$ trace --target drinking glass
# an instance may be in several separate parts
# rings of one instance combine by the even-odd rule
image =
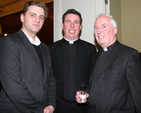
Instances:
[[[79,91],[80,99],[81,103],[85,103],[87,100],[86,96],[87,92],[87,87],[88,85],[84,83],[80,84],[79,85]]]

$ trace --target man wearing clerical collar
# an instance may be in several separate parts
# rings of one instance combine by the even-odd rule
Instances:
[[[96,52],[96,49],[94,45],[80,39],[79,36],[80,32],[82,28],[82,18],[80,13],[74,9],[69,9],[63,14],[62,21],[62,26],[64,37],[60,40],[50,45],[53,63],[53,69],[55,76],[57,80],[57,104],[55,112],[58,113],[86,113],[86,104],[78,105],[75,100],[76,91],[78,90],[78,86],[83,83],[89,84],[89,78],[91,74],[91,70],[93,67],[95,59],[94,56]]]
[[[92,74],[90,78],[89,94],[87,95],[89,104],[88,113],[141,113],[141,62],[138,51],[130,47],[124,45],[117,41],[116,37],[117,31],[117,26],[116,22],[111,15],[106,14],[103,14],[99,15],[95,22],[94,29],[96,30],[94,31],[95,37],[98,43],[103,49],[106,48],[108,49],[108,52],[99,52],[99,55],[94,67]],[[76,98],[76,102],[81,103],[80,99],[79,92],[77,92]]]

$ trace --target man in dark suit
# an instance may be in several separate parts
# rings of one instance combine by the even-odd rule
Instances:
[[[39,39],[36,35],[42,27],[44,21],[47,16],[47,10],[45,4],[41,2],[37,1],[32,1],[25,4],[23,12],[20,17],[22,24],[22,29],[16,33],[7,36],[2,38],[0,41],[0,79],[2,90],[0,94],[0,113],[53,113],[55,108],[56,103],[56,80],[53,74],[52,69],[52,64],[51,57],[49,49],[45,44],[41,43]]]
[[[82,113],[82,112],[86,113],[85,108],[86,104],[80,105],[75,101],[75,97],[78,86],[82,83],[88,84],[91,71],[95,59],[94,58],[95,52],[96,54],[96,49],[94,45],[79,39],[79,35],[80,31],[82,28],[82,21],[81,14],[75,10],[73,9],[68,9],[64,14],[62,18],[62,28],[64,32],[64,38],[50,45],[51,52],[53,63],[53,71],[55,76],[57,80],[57,99],[56,112],[59,113]]]
[[[112,16],[104,14],[100,15],[99,15],[95,22],[95,27],[94,25],[95,32],[95,36],[98,43],[103,49],[99,51],[99,55],[95,64],[90,80],[90,86],[88,102],[89,104],[89,113],[141,113],[141,63],[138,51],[130,47],[128,47],[120,43],[116,40],[117,29],[117,25],[115,21]],[[79,95],[77,91],[77,95],[76,98],[77,102],[81,103],[79,100]]]

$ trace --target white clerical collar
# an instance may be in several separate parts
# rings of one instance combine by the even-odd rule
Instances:
[[[103,51],[108,51],[108,49],[107,48],[103,48]]]
[[[71,41],[64,38],[65,40],[69,42],[69,44],[74,44],[74,42],[78,40],[78,39]]]
[[[31,44],[32,42],[32,44],[37,46],[41,44],[41,43],[40,39],[36,36],[35,35],[35,40],[32,39],[34,38],[31,38],[28,34],[27,35],[23,29],[21,29],[25,34],[30,42]]]

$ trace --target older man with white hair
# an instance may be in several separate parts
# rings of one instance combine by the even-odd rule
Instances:
[[[117,26],[116,22],[111,15],[104,14],[100,14],[102,15],[99,15],[95,22],[94,29],[95,36],[98,43],[102,48],[103,49],[99,51],[99,55],[95,65],[90,79],[89,94],[87,94],[89,106],[88,113],[141,113],[141,63],[138,51],[130,47],[124,45],[118,42],[116,38],[117,30]],[[77,92],[76,99],[77,103],[81,103],[80,98],[79,92]]]

